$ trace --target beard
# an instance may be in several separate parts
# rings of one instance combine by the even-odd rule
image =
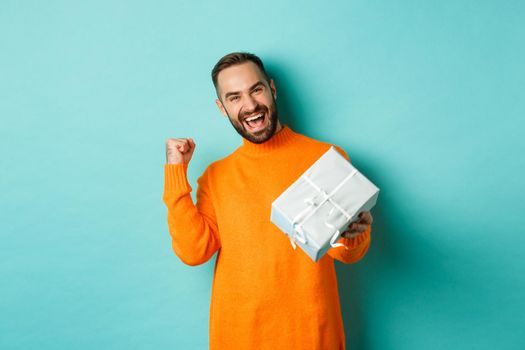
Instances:
[[[264,105],[257,104],[253,111],[247,112],[239,113],[237,120],[233,120],[227,111],[228,117],[230,122],[239,135],[253,143],[259,144],[263,143],[267,141],[274,135],[277,128],[278,114],[275,98],[272,95],[272,104],[269,108]],[[254,133],[249,132],[242,121],[246,115],[257,113],[264,112],[267,119],[268,117],[268,122],[265,128],[261,130]]]

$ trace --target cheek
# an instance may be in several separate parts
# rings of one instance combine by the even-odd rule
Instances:
[[[232,108],[232,115],[235,116],[236,119],[238,119],[241,113],[241,108],[236,106],[235,106],[233,107]]]
[[[266,97],[265,95],[265,100],[264,104],[268,107],[270,108],[272,106],[273,102],[273,95],[269,94]]]
[[[239,109],[237,106],[230,104],[228,105],[224,105],[225,110],[230,116],[235,117],[235,120],[238,116]]]
[[[240,121],[240,108],[238,107],[232,107],[229,111],[230,113],[230,115],[238,124],[242,123]]]

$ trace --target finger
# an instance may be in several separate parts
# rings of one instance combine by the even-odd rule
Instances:
[[[180,144],[185,142],[187,140],[183,138],[168,138],[166,142],[167,143],[171,143]]]
[[[351,232],[363,232],[367,230],[368,229],[368,225],[364,224],[354,223],[349,227],[348,231]]]
[[[188,139],[181,139],[177,146],[180,152],[184,153],[191,149],[190,143],[189,143]]]
[[[192,143],[191,139],[187,138],[186,140],[185,138],[185,149],[188,151],[192,151],[193,147],[193,143]]]
[[[185,144],[187,144],[187,141],[184,139],[175,139],[171,138],[173,139],[168,139],[166,142],[167,146],[174,146],[178,148],[179,148]]]
[[[348,230],[352,230],[352,231],[357,229],[358,225],[363,224],[359,221],[355,221],[353,222],[348,226]]]
[[[361,233],[353,232],[352,232],[347,231],[343,232],[341,236],[347,238],[353,238],[359,235]]]
[[[362,212],[359,216],[360,218],[359,223],[366,224],[371,224],[373,220],[373,218],[370,212],[366,211],[368,212]]]

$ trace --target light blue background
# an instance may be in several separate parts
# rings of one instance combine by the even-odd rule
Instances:
[[[525,345],[525,265],[520,257],[524,247],[524,187],[525,67],[525,7],[523,1],[270,1],[255,3],[240,1],[177,2],[173,1],[1,1],[0,6],[0,224],[0,349],[206,349],[208,342],[209,299],[214,260],[197,267],[186,266],[172,253],[162,197],[165,138],[193,137],[198,145],[189,172],[191,186],[209,163],[228,154],[240,144],[240,138],[216,108],[210,72],[217,59],[230,51],[245,50],[259,54],[275,79],[281,115],[296,131],[343,146],[356,166],[381,188],[370,251],[358,265],[337,265],[348,348],[357,349],[523,349]]]

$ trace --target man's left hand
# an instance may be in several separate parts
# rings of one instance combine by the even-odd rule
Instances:
[[[369,211],[365,212],[359,213],[359,220],[353,222],[349,226],[340,236],[347,238],[352,238],[366,231],[369,225],[371,225],[373,221],[373,217]]]

